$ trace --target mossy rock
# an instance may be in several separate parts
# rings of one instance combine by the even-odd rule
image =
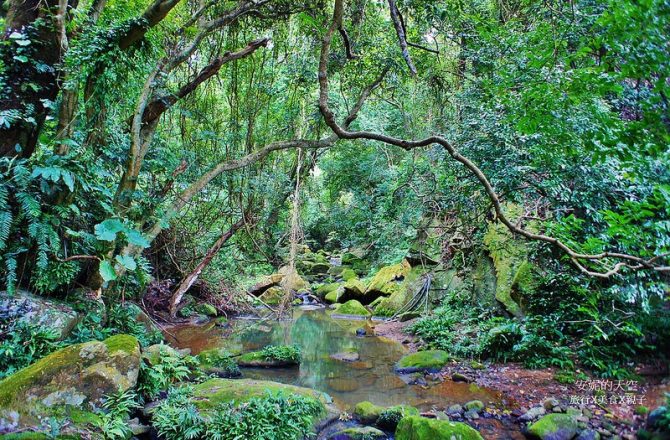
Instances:
[[[425,372],[439,372],[445,364],[449,361],[449,356],[447,352],[440,350],[427,350],[425,351],[421,351],[407,355],[399,360],[395,368],[397,372],[402,373]]]
[[[484,440],[478,431],[464,423],[445,420],[431,419],[418,416],[407,416],[402,419],[398,425],[395,434],[395,440]]]
[[[214,348],[216,349],[204,350],[198,354],[197,358],[203,371],[208,374],[213,374],[219,377],[229,378],[241,376],[241,372],[231,353],[223,348]]]
[[[400,288],[411,269],[411,265],[404,259],[401,263],[383,267],[374,275],[366,289],[366,295],[376,298],[381,295],[384,296],[390,296]]]
[[[576,436],[578,432],[578,422],[572,415],[555,413],[557,414],[549,414],[542,417],[537,421],[529,426],[527,430],[527,436],[534,439],[547,440],[569,440]]]
[[[362,427],[353,427],[344,429],[336,432],[329,436],[327,440],[379,440],[386,439],[387,435],[381,430],[368,426],[364,426]]]
[[[363,282],[356,277],[353,277],[346,281],[342,284],[342,288],[344,292],[343,296],[349,299],[357,299],[361,300],[364,294],[366,288]]]
[[[344,281],[348,281],[352,279],[358,278],[357,274],[356,273],[353,269],[346,267],[344,267],[340,273],[340,275]]]
[[[328,283],[320,286],[316,289],[315,293],[317,297],[324,299],[330,293],[337,290],[340,286],[340,284],[338,283]]]
[[[259,298],[264,302],[269,305],[276,305],[280,304],[283,300],[286,294],[283,288],[278,286],[274,286],[267,289]]]
[[[333,304],[335,304],[339,302],[344,292],[343,288],[342,287],[338,285],[338,288],[327,293],[324,298],[326,302]]]
[[[366,317],[370,316],[372,314],[358,301],[352,299],[343,304],[341,304],[334,310],[334,314],[343,315],[361,316]]]
[[[237,364],[241,367],[271,368],[277,368],[297,366],[301,363],[296,360],[281,360],[268,358],[260,351],[255,351],[253,352],[246,353],[236,358]]]
[[[404,307],[411,299],[414,293],[420,289],[421,279],[421,269],[412,269],[407,271],[402,282],[395,283],[389,297],[380,296],[375,303],[374,312],[374,316],[392,316]]]
[[[101,406],[103,396],[134,387],[137,383],[140,361],[140,347],[136,338],[128,335],[118,335],[109,338],[102,342],[94,341],[68,346],[49,355],[8,377],[0,381],[0,420],[7,418],[10,413],[18,414],[18,427],[22,428],[40,425],[40,418],[59,415],[71,408],[82,410],[92,410]]]
[[[274,382],[248,379],[228,379],[214,378],[193,386],[194,394],[194,402],[198,409],[204,412],[211,410],[222,404],[233,402],[237,404],[246,403],[250,398],[266,396],[267,392],[289,396],[296,394],[317,401],[325,410],[332,411],[332,399],[328,394],[307,388]]]
[[[371,424],[375,423],[378,418],[385,409],[384,407],[376,405],[368,401],[362,401],[355,405],[354,411],[354,415],[364,424]]]
[[[213,317],[217,317],[218,313],[217,309],[212,305],[207,303],[202,303],[197,305],[195,309],[196,311],[197,312],[206,316]]]
[[[65,339],[80,319],[80,315],[71,307],[67,304],[62,302],[38,296],[23,290],[18,290],[12,295],[5,291],[0,291],[0,310],[3,310],[4,318],[11,322],[15,320],[24,322],[51,330],[57,335],[58,339]]]
[[[372,424],[376,423],[382,414],[388,412],[399,412],[404,416],[419,415],[419,411],[417,408],[407,405],[399,405],[388,407],[384,407],[376,405],[368,401],[364,401],[357,404],[354,409],[354,414],[362,424]]]
[[[500,223],[489,223],[488,228],[483,240],[493,261],[496,273],[496,298],[505,308],[511,314],[517,317],[523,317],[522,302],[523,298],[532,294],[536,289],[538,284],[534,266],[529,261],[530,245],[524,240],[513,236],[506,226]],[[523,207],[513,204],[506,204],[503,209],[508,218],[514,223],[523,213]],[[537,222],[531,222],[525,228],[532,232],[539,232]]]

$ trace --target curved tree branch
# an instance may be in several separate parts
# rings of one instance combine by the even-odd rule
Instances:
[[[577,252],[559,239],[547,235],[530,232],[515,224],[505,216],[499,197],[489,180],[479,167],[468,158],[460,154],[458,150],[448,141],[444,138],[439,136],[432,136],[418,140],[405,140],[379,133],[367,131],[350,131],[336,122],[335,115],[329,107],[329,87],[327,65],[333,34],[341,24],[343,12],[343,0],[335,0],[335,4],[332,23],[323,38],[318,70],[319,92],[319,108],[327,125],[332,129],[336,136],[342,139],[365,139],[378,141],[408,150],[435,144],[439,145],[447,151],[451,158],[462,164],[480,182],[492,204],[498,221],[504,224],[511,232],[522,236],[528,239],[548,243],[556,247],[568,255],[582,273],[594,277],[606,279],[620,273],[623,269],[636,270],[651,270],[665,273],[670,272],[670,266],[655,264],[658,260],[667,256],[657,256],[649,259],[617,252],[603,252],[596,254],[588,254]],[[620,260],[610,269],[602,272],[590,270],[583,265],[582,261],[595,261],[609,259]]]

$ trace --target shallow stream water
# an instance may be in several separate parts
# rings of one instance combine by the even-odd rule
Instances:
[[[329,311],[295,308],[291,321],[236,319],[230,320],[230,326],[222,328],[211,325],[193,326],[182,326],[171,329],[171,343],[180,348],[190,348],[194,355],[208,348],[225,347],[234,353],[258,350],[269,344],[296,344],[302,349],[302,361],[299,367],[265,369],[243,368],[243,376],[248,378],[270,380],[307,387],[328,393],[341,409],[350,411],[356,403],[366,400],[384,406],[407,404],[415,406],[422,410],[443,409],[455,403],[461,404],[474,399],[495,403],[502,397],[496,392],[470,384],[447,381],[433,384],[417,385],[407,385],[408,378],[400,376],[393,371],[394,364],[406,353],[405,348],[396,341],[376,336],[356,337],[356,329],[368,327],[368,334],[372,333],[368,322],[359,320],[332,318]],[[356,351],[361,358],[353,363],[331,359],[332,354]]]

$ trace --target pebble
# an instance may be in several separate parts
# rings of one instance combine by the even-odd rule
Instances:
[[[479,419],[478,409],[471,409],[471,410],[466,411],[464,415],[466,419],[473,420]]]
[[[469,383],[473,381],[473,379],[466,375],[461,373],[453,373],[451,377],[452,381],[457,382],[464,382]]]
[[[520,422],[521,421],[530,421],[546,413],[544,407],[534,407],[529,410],[524,414],[519,417]]]
[[[557,399],[553,398],[548,398],[544,400],[543,405],[544,409],[548,411],[549,411],[556,407],[560,405],[560,403]]]
[[[598,440],[600,439],[600,435],[597,431],[589,430],[587,429],[582,431],[575,440]]]
[[[455,416],[459,416],[463,413],[463,409],[461,405],[457,404],[449,406],[446,411],[447,415],[451,416],[451,417]]]

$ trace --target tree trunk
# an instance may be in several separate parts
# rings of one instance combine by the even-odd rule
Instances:
[[[55,101],[59,91],[57,66],[61,58],[60,33],[53,16],[58,13],[59,2],[55,0],[10,0],[0,47],[0,56],[6,68],[5,76],[8,81],[1,93],[7,98],[0,100],[0,113],[6,111],[18,111],[19,115],[7,124],[0,124],[0,155],[28,157],[34,152],[40,132],[50,108],[45,103]],[[48,69],[36,69],[37,64],[45,65]],[[16,41],[29,41],[28,45],[20,45]],[[73,7],[75,0],[70,2],[67,7]],[[10,37],[17,34],[22,38]]]
[[[221,248],[245,223],[245,218],[243,214],[243,217],[230,227],[231,228],[220,236],[218,240],[213,244],[207,252],[202,260],[191,273],[186,276],[174,292],[170,300],[170,313],[171,317],[175,317],[178,310],[178,307],[184,295],[197,280],[202,272],[210,263]]]

